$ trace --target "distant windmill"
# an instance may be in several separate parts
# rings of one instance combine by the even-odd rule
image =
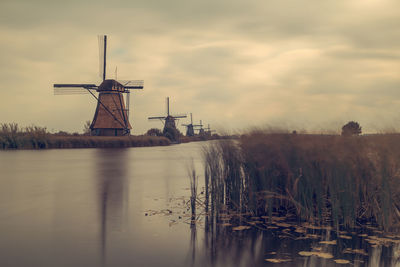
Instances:
[[[169,97],[167,97],[166,100],[167,116],[150,117],[147,119],[151,120],[158,119],[162,121],[164,125],[164,131],[163,129],[164,134],[166,132],[168,128],[176,129],[176,126],[175,121],[179,119],[180,118],[186,118],[187,116],[186,114],[182,115],[172,115],[170,114],[169,103]]]
[[[199,130],[198,128],[199,132],[198,134],[201,136],[204,136],[205,134],[205,132],[202,124],[202,120],[200,120],[200,127]]]
[[[99,36],[99,61],[100,65],[99,74],[102,79],[102,83],[98,86],[94,84],[54,84],[54,92],[56,95],[67,94],[79,94],[90,93],[97,101],[97,105],[93,120],[90,126],[91,131],[91,135],[108,136],[114,136],[129,135],[132,128],[129,122],[130,90],[133,89],[143,89],[144,82],[141,80],[124,80],[106,79],[106,61],[107,39],[107,35]],[[126,106],[124,103],[123,93],[126,93]],[[99,92],[98,97],[96,96],[94,91]]]
[[[210,125],[209,123],[208,126],[208,127],[204,129],[205,131],[205,135],[210,136],[211,136],[213,132],[217,132],[215,130],[211,130]]]
[[[190,124],[182,124],[182,126],[186,126],[187,128],[186,132],[186,136],[193,136],[195,135],[194,130],[195,130],[194,127],[202,127],[202,125],[201,124],[197,125],[193,125],[192,113],[190,113],[190,117],[191,121]]]

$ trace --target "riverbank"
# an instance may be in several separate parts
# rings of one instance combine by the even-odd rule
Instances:
[[[47,135],[44,137],[20,136],[9,139],[0,138],[0,149],[52,149],[75,148],[112,148],[135,147],[162,146],[167,146],[171,144],[170,140],[164,137],[144,136],[123,136],[119,137],[93,136],[69,136]]]
[[[9,149],[50,149],[73,148],[112,148],[133,147],[156,146],[166,146],[171,144],[170,140],[164,137],[139,135],[141,136],[89,136],[85,135],[61,133],[55,134],[48,133],[45,128],[33,126],[20,129],[17,124],[2,124],[0,131],[0,149],[6,150]]]

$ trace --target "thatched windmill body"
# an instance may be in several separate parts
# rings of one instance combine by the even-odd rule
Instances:
[[[185,126],[187,130],[186,131],[186,136],[194,136],[195,134],[194,129],[195,131],[195,127],[202,127],[202,125],[201,124],[197,125],[194,125],[193,122],[192,113],[190,113],[190,117],[191,121],[190,124],[182,124],[182,126]]]
[[[167,136],[168,138],[168,134],[170,134],[174,136],[176,132],[178,132],[175,121],[181,118],[186,118],[187,116],[186,114],[182,115],[171,115],[170,112],[169,97],[166,97],[166,102],[167,116],[162,116],[150,117],[147,119],[152,120],[160,120],[162,121],[164,125],[163,134]],[[172,137],[169,139],[174,140],[177,138]]]
[[[129,121],[130,95],[130,89],[143,89],[143,80],[124,80],[106,79],[106,62],[107,40],[107,36],[103,36],[99,36],[100,61],[100,69],[99,74],[103,81],[100,85],[90,84],[54,84],[54,93],[58,95],[63,94],[77,94],[90,93],[97,101],[97,105],[93,120],[90,126],[91,135],[106,136],[116,136],[129,135],[132,127]],[[126,93],[126,102],[125,104],[123,94]],[[98,96],[95,95],[97,91]]]

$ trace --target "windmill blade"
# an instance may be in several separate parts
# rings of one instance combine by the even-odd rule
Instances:
[[[144,81],[142,80],[116,80],[120,83],[126,88],[124,89],[143,89],[144,85]]]
[[[93,89],[97,89],[97,86],[94,84],[53,84],[54,88],[76,88]]]
[[[87,90],[96,90],[97,88],[98,87],[94,84],[54,84],[54,95],[63,95],[82,94],[87,94],[90,92]]]
[[[167,97],[166,100],[166,106],[167,116],[171,115],[169,113],[169,97]]]
[[[176,119],[181,118],[187,118],[187,115],[185,114],[179,114],[175,115],[171,115],[172,117]]]
[[[148,120],[157,119],[161,119],[162,120],[167,118],[165,116],[161,116],[159,117],[148,117]]]
[[[72,95],[85,94],[89,94],[89,90],[93,90],[93,89],[75,88],[54,88],[54,95]]]
[[[98,35],[99,53],[99,75],[102,79],[104,81],[106,77],[106,56],[107,40],[107,36],[105,35]]]

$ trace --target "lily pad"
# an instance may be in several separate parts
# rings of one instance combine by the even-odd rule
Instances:
[[[266,259],[264,260],[269,262],[276,263],[280,263],[289,262],[292,260],[288,259],[283,259],[273,258],[269,258],[271,259]]]
[[[328,259],[333,258],[333,255],[331,253],[316,251],[310,251],[312,252],[306,251],[301,251],[300,250],[299,255],[304,256],[316,256],[322,258]]]
[[[252,228],[249,226],[236,226],[238,227],[233,227],[232,230],[235,231],[239,231],[246,230]]]
[[[318,243],[322,244],[331,245],[336,245],[337,244],[337,240],[332,240],[328,241],[321,241]]]
[[[334,261],[338,264],[348,264],[351,262],[349,260],[341,259],[335,259]]]

